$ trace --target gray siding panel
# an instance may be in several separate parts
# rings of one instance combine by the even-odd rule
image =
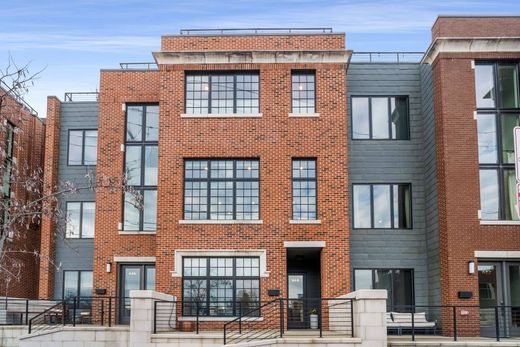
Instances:
[[[423,123],[420,64],[374,64],[352,63],[349,67],[347,78],[348,96],[375,95],[407,95],[409,99],[410,123],[410,140],[349,140],[349,183],[412,183],[412,206],[413,230],[390,230],[386,229],[368,230],[351,229],[351,268],[410,268],[414,270],[415,300],[416,304],[427,304],[429,300],[428,265],[426,234],[426,217],[423,152]]]
[[[98,102],[67,102],[61,104],[60,125],[60,146],[59,169],[59,179],[61,182],[66,181],[70,181],[79,186],[85,184],[85,174],[90,172],[95,175],[96,166],[67,166],[68,144],[68,132],[72,129],[98,129]],[[64,239],[58,235],[56,242],[56,263],[61,265],[60,269],[55,276],[55,285],[54,292],[55,298],[61,298],[63,286],[63,270],[92,270],[93,266],[93,256],[94,244],[93,239]],[[67,201],[95,201],[95,192],[91,191],[81,191],[81,192],[62,198],[60,202],[61,209],[65,210],[65,205]]]

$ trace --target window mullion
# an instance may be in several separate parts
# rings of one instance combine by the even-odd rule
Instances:
[[[396,228],[394,221],[395,212],[394,209],[395,209],[394,202],[394,186],[399,186],[397,185],[390,184],[389,186],[390,188],[390,200],[389,205],[390,209],[390,213],[391,221],[390,219],[391,224],[391,228],[394,229]]]
[[[237,114],[237,75],[234,75],[233,78],[233,113]]]
[[[374,207],[373,190],[373,186],[371,183],[370,188],[370,203],[371,221],[371,228],[372,230],[375,226],[374,219],[375,219],[374,212]]]
[[[373,137],[372,124],[372,97],[369,97],[368,100],[368,112],[369,130],[369,139],[372,139]]]
[[[208,113],[211,114],[212,112],[212,75],[208,75]],[[202,103],[202,100],[201,101]]]
[[[388,121],[388,129],[389,139],[394,139],[393,136],[392,120],[391,107],[391,97],[388,97],[387,100],[387,107],[388,117],[387,115]]]
[[[83,238],[82,233],[83,230],[82,229],[83,211],[83,202],[80,202],[80,207],[79,224],[79,238]]]

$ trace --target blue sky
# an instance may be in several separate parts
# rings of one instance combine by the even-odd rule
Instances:
[[[520,15],[520,0],[373,0],[369,1],[343,0],[322,1],[318,0],[151,0],[144,1],[128,0],[14,0],[0,11],[0,67],[5,67],[10,53],[18,64],[30,63],[32,71],[44,70],[25,99],[39,111],[41,117],[46,115],[46,95],[56,95],[61,99],[65,91],[95,91],[99,84],[99,69],[118,67],[119,62],[153,61],[150,52],[160,48],[160,34],[177,34],[181,28],[303,27],[331,27],[336,31],[344,31],[347,35],[347,48],[361,51],[424,51],[429,43],[431,26],[438,14],[497,14]]]

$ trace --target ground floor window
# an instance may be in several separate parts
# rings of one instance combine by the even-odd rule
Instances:
[[[385,289],[388,291],[387,310],[392,311],[409,311],[414,303],[414,296],[413,269],[354,269],[354,284],[355,290],[362,289]]]
[[[235,316],[239,314],[246,314],[259,306],[260,294],[260,269],[258,257],[183,257],[183,316],[194,316],[198,314],[204,316]],[[252,312],[251,315],[257,315],[257,312]]]
[[[79,296],[80,297],[88,298],[92,297],[93,283],[93,275],[92,271],[67,271],[69,270],[63,272],[64,279],[63,282],[63,299],[71,299]]]

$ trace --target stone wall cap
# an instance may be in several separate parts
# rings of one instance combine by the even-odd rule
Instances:
[[[158,300],[171,301],[175,300],[175,297],[171,295],[154,291],[152,290],[131,290],[129,295],[131,299],[151,299]]]
[[[380,300],[385,299],[385,301],[388,297],[388,295],[387,290],[381,289],[376,289],[372,290],[368,289],[362,289],[350,293],[345,296],[345,297],[349,299],[360,300]]]

